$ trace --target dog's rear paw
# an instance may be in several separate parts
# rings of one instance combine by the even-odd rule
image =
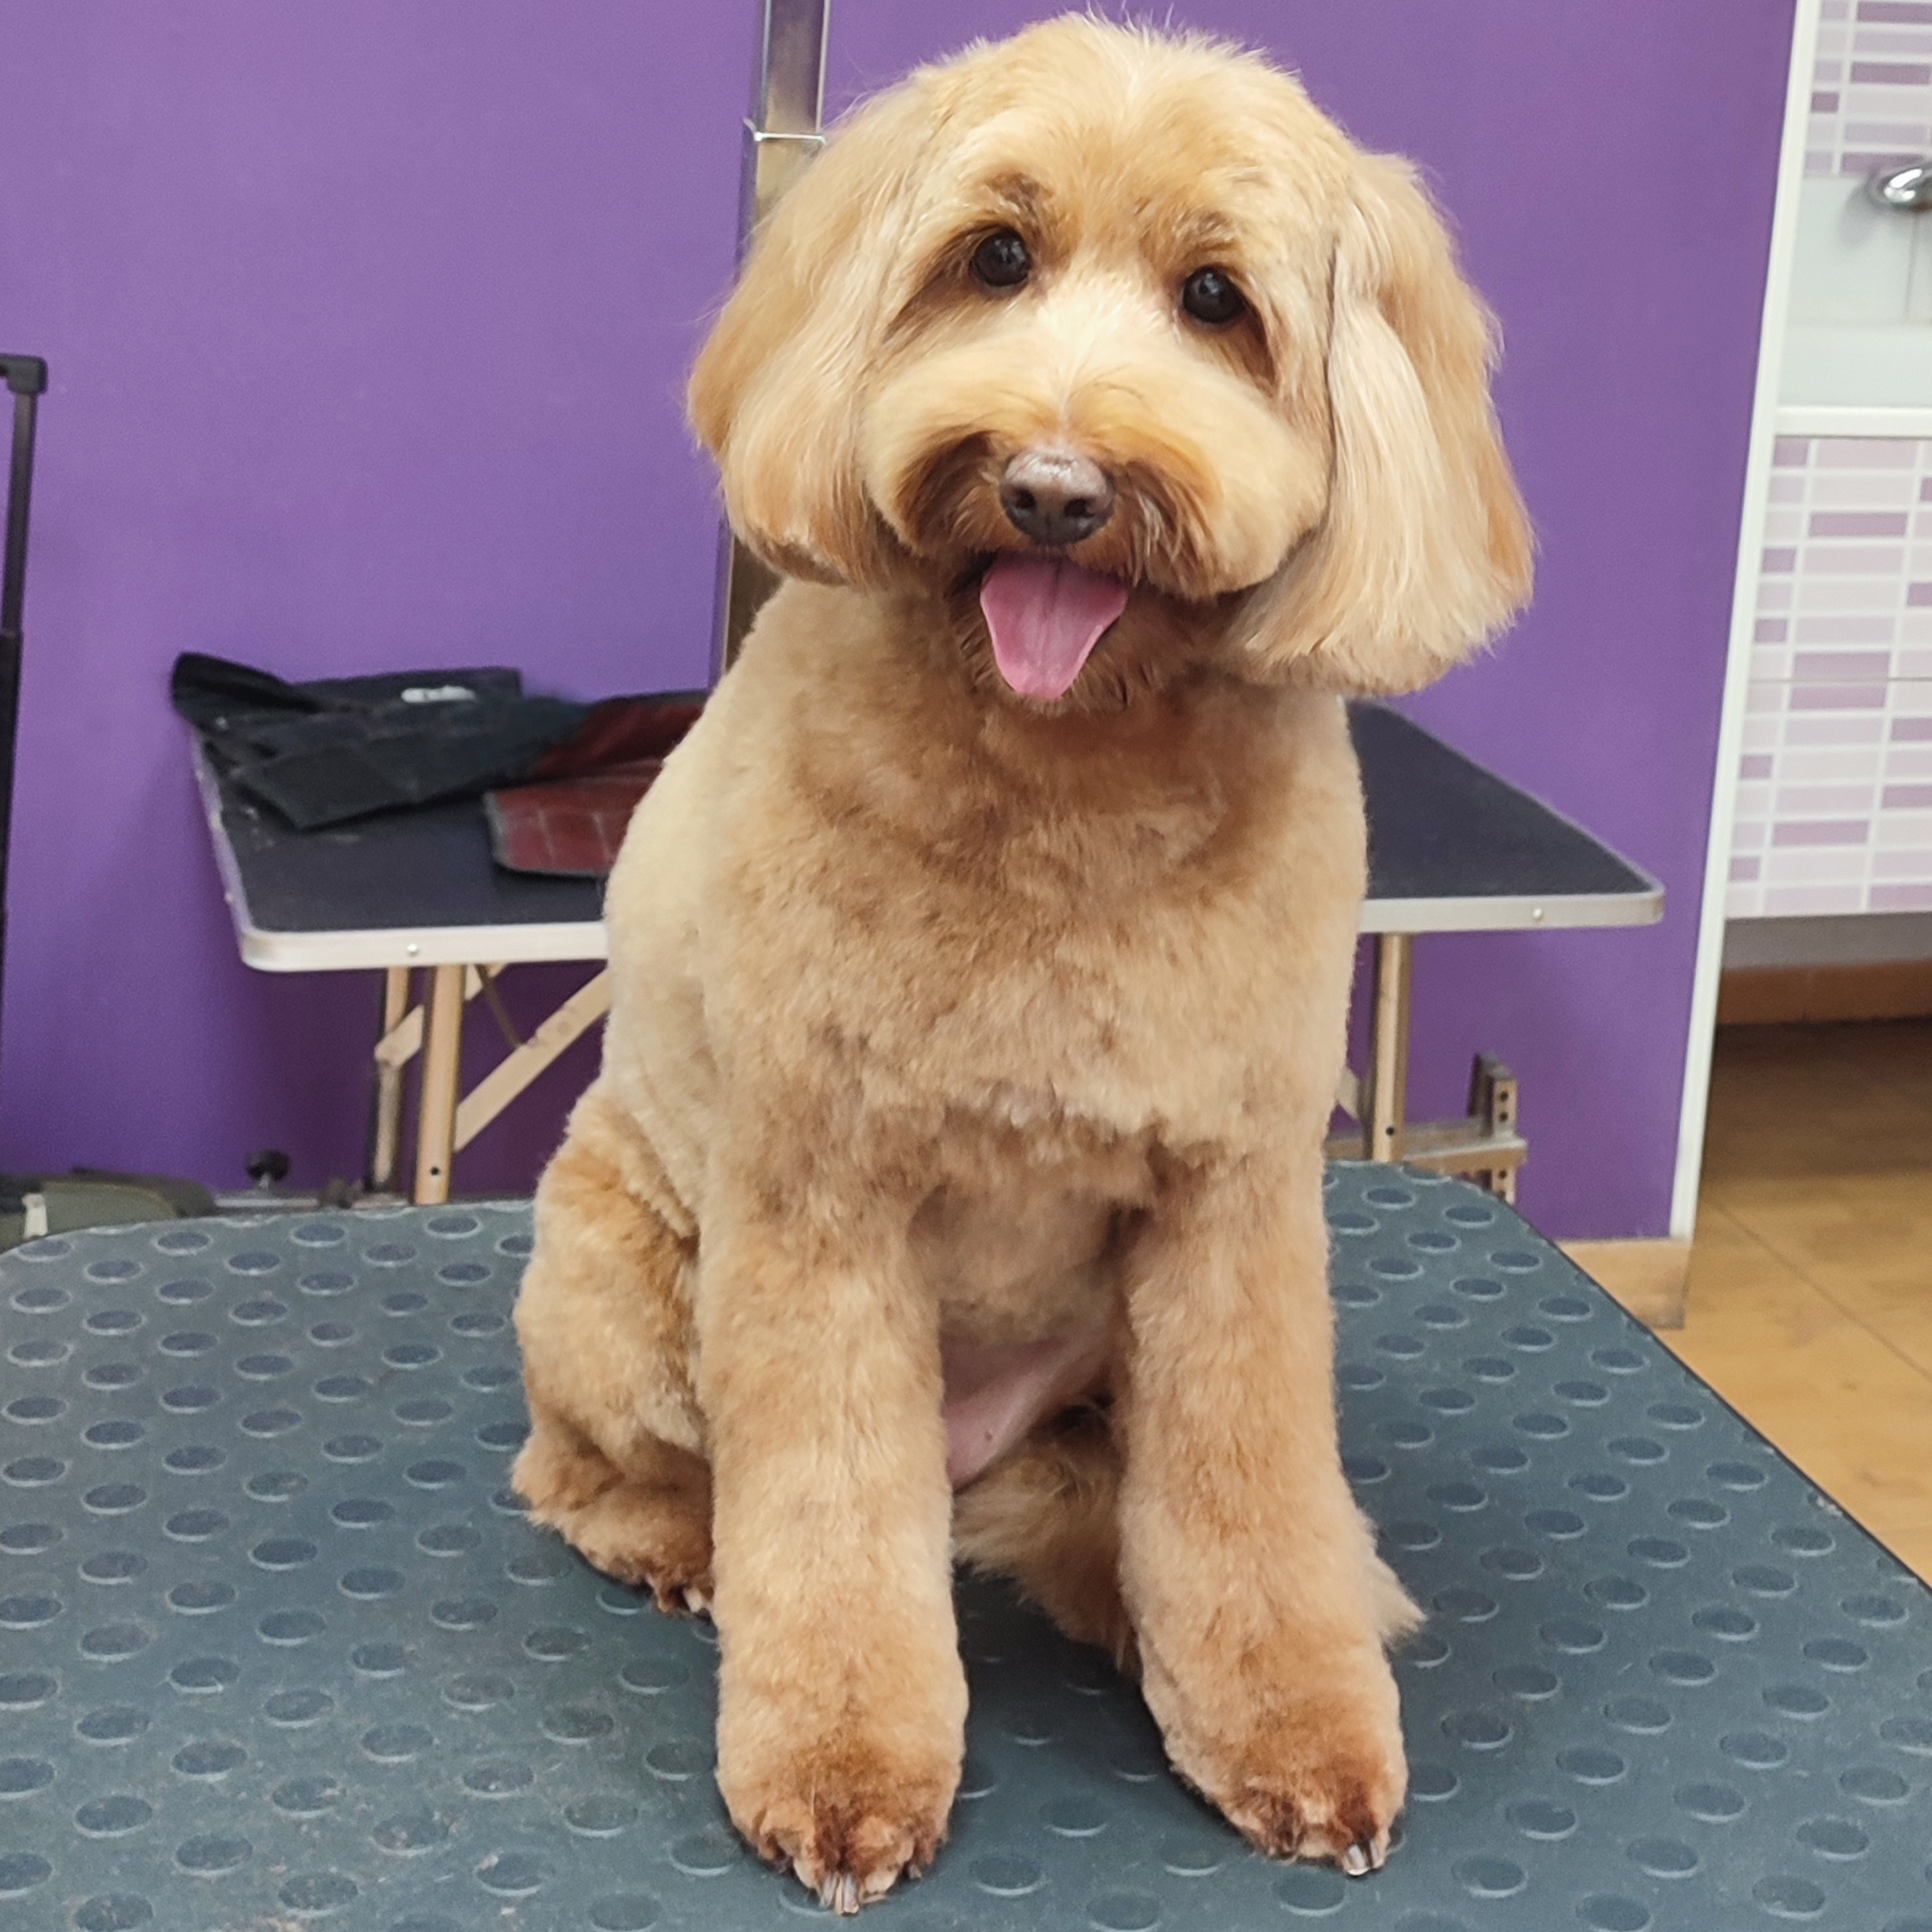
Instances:
[[[660,1610],[671,1614],[706,1614],[713,1594],[712,1543],[707,1500],[695,1484],[651,1486],[624,1480],[600,1459],[586,1470],[545,1451],[549,1445],[534,1435],[512,1471],[512,1485],[529,1504],[532,1520],[556,1528],[595,1568],[632,1588],[651,1590]]]
[[[818,1764],[802,1756],[768,1779],[734,1779],[725,1793],[734,1820],[760,1854],[776,1864],[790,1867],[800,1880],[834,1912],[848,1915],[884,1896],[902,1876],[916,1878],[928,1867],[944,1839],[956,1775],[908,1777],[884,1762],[859,1767],[842,1757]]]

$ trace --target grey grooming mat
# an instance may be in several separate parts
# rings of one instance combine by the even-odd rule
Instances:
[[[783,1928],[820,1908],[738,1846],[712,1783],[714,1642],[709,1627],[667,1619],[522,1521],[502,1484],[524,1424],[508,1309],[530,1239],[520,1205],[184,1223],[39,1241],[0,1260],[0,1923],[13,1932],[324,1927],[394,1932]],[[1827,1928],[1835,1932],[1932,1932],[1932,1598],[1506,1207],[1462,1182],[1354,1165],[1330,1173],[1348,1468],[1430,1622],[1400,1662],[1414,1792],[1397,1852],[1372,1879],[1267,1864],[1172,1779],[1136,1692],[991,1585],[965,1584],[960,1600],[974,1700],[965,1784],[938,1866],[864,1918],[883,1928],[1273,1928],[1317,1923],[1390,1932]]]

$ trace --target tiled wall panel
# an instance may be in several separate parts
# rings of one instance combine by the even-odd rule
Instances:
[[[1807,145],[1807,175],[1865,175],[1881,160],[1932,150],[1932,0],[1823,0]]]
[[[1784,437],[1777,443],[1758,602],[1727,905],[1734,917],[1932,910],[1932,440]],[[1882,7],[1924,14],[1932,48],[1932,0],[1862,0],[1862,16]]]

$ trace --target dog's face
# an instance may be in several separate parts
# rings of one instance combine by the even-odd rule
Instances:
[[[951,604],[964,644],[1025,702],[1101,702],[1210,656],[1249,675],[1389,691],[1421,683],[1493,629],[1527,594],[1529,541],[1488,399],[1488,318],[1459,277],[1443,229],[1402,164],[1356,151],[1290,80],[1253,57],[1069,16],[915,75],[850,120],[773,216],[693,374],[693,420],[719,460],[734,524],[780,570],[877,588],[912,583]]]

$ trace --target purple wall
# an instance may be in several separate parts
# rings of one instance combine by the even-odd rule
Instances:
[[[321,12],[256,0],[102,0],[87,8],[33,8],[10,26],[0,172],[0,339],[52,361],[34,532],[0,1098],[0,1164],[158,1166],[230,1184],[252,1145],[280,1142],[307,1178],[357,1166],[373,989],[364,977],[269,979],[238,966],[164,687],[178,650],[225,652],[296,675],[500,660],[580,693],[693,682],[706,662],[712,575],[712,488],[679,424],[681,371],[728,274],[753,0],[705,9],[550,8],[538,0],[347,0]],[[1274,48],[1360,138],[1425,162],[1510,336],[1501,403],[1544,548],[1537,608],[1497,653],[1420,702],[1428,721],[1594,826],[1666,880],[1671,916],[1651,932],[1430,940],[1421,948],[1415,1096],[1426,1108],[1453,1107],[1475,1046],[1503,1052],[1523,1075],[1534,1154],[1523,1198],[1556,1234],[1660,1232],[1665,1222],[1790,10],[1744,0],[1569,8],[1531,0],[1376,0],[1354,6],[1196,0],[1176,14]],[[838,0],[832,65],[835,104],[972,34],[998,34],[1051,9],[986,0],[964,14],[902,0]],[[459,1163],[464,1188],[526,1186],[590,1062],[580,1049]],[[528,1012],[572,982],[556,971],[523,992]]]

